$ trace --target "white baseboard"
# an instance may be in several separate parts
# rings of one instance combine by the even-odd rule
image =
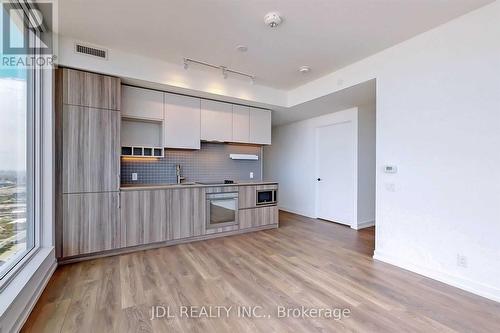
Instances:
[[[382,253],[379,251],[375,251],[373,258],[380,261],[396,266],[444,283],[472,293],[500,303],[500,289],[486,285],[444,272],[429,268],[424,267],[411,263],[407,262],[400,258]]]
[[[279,210],[280,210],[291,213],[303,216],[314,219],[315,218],[317,217],[309,215],[304,212],[295,210],[294,209],[290,209],[285,207],[281,207],[280,205]]]
[[[352,229],[358,230],[370,227],[375,226],[375,220],[369,220],[371,221],[366,221],[358,223],[356,226],[351,226]]]

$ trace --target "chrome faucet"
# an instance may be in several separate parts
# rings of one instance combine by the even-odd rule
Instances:
[[[181,184],[181,182],[186,178],[181,176],[181,165],[176,165],[176,180],[177,184]]]

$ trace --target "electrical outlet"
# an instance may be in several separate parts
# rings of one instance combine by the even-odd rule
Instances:
[[[467,268],[467,257],[461,254],[457,254],[457,265],[458,267]]]
[[[132,181],[137,181],[138,179],[138,175],[139,174],[135,173],[130,174],[132,175]]]
[[[253,179],[254,177],[254,173],[252,172],[251,171],[249,175],[250,179]]]

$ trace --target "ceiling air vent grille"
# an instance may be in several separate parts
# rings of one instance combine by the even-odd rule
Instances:
[[[76,43],[75,46],[75,52],[77,53],[95,57],[103,59],[107,59],[107,50],[105,49],[99,48],[92,46]]]

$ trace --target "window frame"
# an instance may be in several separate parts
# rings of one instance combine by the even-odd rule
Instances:
[[[26,242],[29,247],[24,251],[14,256],[15,260],[6,263],[6,270],[0,274],[0,292],[2,292],[40,250],[42,246],[42,227],[41,222],[43,214],[42,211],[42,166],[43,118],[42,120],[43,98],[43,69],[39,66],[35,65],[27,69],[27,86],[26,97],[27,101],[26,120],[27,124],[26,131],[26,152],[27,156],[26,177],[26,221],[27,227]],[[41,56],[40,49],[39,31],[34,30],[36,50],[31,56],[37,57]]]

